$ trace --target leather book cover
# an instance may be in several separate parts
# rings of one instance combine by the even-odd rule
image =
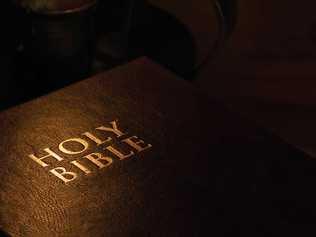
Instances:
[[[226,110],[224,106],[210,99],[187,83],[145,58],[142,58],[125,65],[0,113],[0,228],[10,236],[167,236],[257,236],[261,233],[276,234],[307,230],[314,213],[314,163],[303,153]]]

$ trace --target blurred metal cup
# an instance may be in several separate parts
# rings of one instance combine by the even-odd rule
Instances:
[[[95,48],[95,29],[94,14],[97,4],[97,0],[91,0],[79,7],[72,9],[38,12],[30,12],[26,14],[29,21],[28,32],[23,42],[24,53],[28,62],[32,64],[30,70],[34,70],[42,76],[52,80],[60,80],[60,75],[67,80],[84,78],[89,75],[93,59]]]

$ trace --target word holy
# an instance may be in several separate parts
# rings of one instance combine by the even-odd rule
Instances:
[[[64,161],[66,156],[70,156],[81,157],[72,160],[69,164],[72,167],[67,170],[65,167],[60,166],[49,170],[49,172],[61,180],[66,184],[77,179],[80,173],[87,175],[92,173],[91,166],[95,166],[100,169],[104,169],[112,165],[115,156],[119,160],[124,160],[153,147],[151,144],[147,144],[136,136],[127,136],[128,134],[122,131],[118,126],[117,120],[110,122],[110,126],[102,126],[95,129],[94,133],[88,132],[83,133],[82,136],[65,140],[58,145],[58,152],[53,151],[51,148],[44,148],[45,156],[37,156],[33,153],[28,156],[39,165],[44,168],[52,166],[51,161],[59,162]],[[82,156],[85,152],[86,154],[92,144],[100,148],[105,152],[95,152]],[[102,137],[95,134],[98,131],[104,133]],[[114,144],[114,138],[118,144]],[[76,168],[74,173],[72,166]]]

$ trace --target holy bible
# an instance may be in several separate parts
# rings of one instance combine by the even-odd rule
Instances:
[[[309,229],[314,212],[315,164],[305,154],[251,123],[230,112],[223,106],[146,58],[142,58],[125,65],[0,113],[0,229],[10,236],[193,236],[258,236],[274,234],[279,235],[289,232],[302,234]]]

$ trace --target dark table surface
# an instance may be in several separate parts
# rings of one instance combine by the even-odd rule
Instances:
[[[260,122],[263,126],[273,131],[292,144],[302,149],[311,155],[316,157],[316,127],[315,123],[316,111],[316,19],[314,12],[316,5],[315,1],[308,0],[303,2],[293,1],[279,1],[269,0],[263,1],[239,0],[239,15],[236,29],[226,48],[219,57],[205,68],[196,84],[205,89],[212,95],[226,102],[233,109]]]
[[[238,13],[237,24],[233,34],[226,46],[217,57],[207,64],[193,83],[211,95],[223,101],[233,110],[255,120],[268,129],[273,131],[287,141],[313,156],[316,156],[316,127],[315,123],[316,111],[316,20],[315,12],[316,4],[314,0],[307,0],[303,2],[283,0],[279,1],[269,0],[264,1],[238,0]],[[153,0],[152,3],[159,6],[174,15],[189,28],[193,35],[197,46],[197,62],[205,57],[217,31],[214,10],[210,10],[210,0],[200,0],[190,4],[177,0],[170,1],[166,0]]]

